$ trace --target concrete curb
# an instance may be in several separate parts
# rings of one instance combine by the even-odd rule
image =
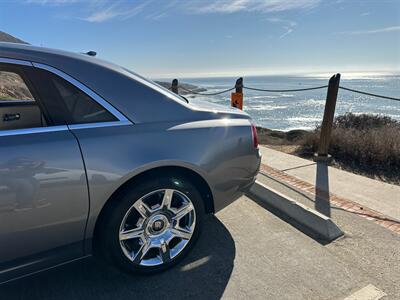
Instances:
[[[248,193],[249,197],[258,199],[283,213],[293,219],[300,224],[304,226],[318,236],[327,241],[333,241],[344,234],[341,230],[332,220],[332,219],[312,209],[269,187],[258,181],[256,181]]]

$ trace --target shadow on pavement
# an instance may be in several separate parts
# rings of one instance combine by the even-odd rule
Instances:
[[[315,191],[315,209],[319,212],[323,214],[328,217],[331,217],[331,208],[330,201],[329,186],[329,182],[328,165],[323,162],[318,162],[317,165]]]
[[[187,298],[220,299],[231,276],[235,254],[235,247],[234,242],[229,232],[221,222],[214,216],[205,218],[203,231],[197,243],[191,253],[177,266],[172,269],[159,274],[148,276],[129,275],[110,268],[106,268],[91,258],[70,264],[32,276],[12,282],[0,287],[0,298],[9,300],[18,299],[38,299],[42,300],[49,299],[72,299],[76,300],[83,299],[167,299],[172,298],[176,299]]]

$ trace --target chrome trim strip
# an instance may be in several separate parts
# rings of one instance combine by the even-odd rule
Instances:
[[[0,130],[0,137],[4,136],[23,135],[30,134],[43,133],[52,132],[63,131],[67,131],[68,129],[69,128],[65,125],[59,125],[59,126],[39,127],[23,129],[2,130]]]
[[[129,121],[115,121],[113,122],[104,122],[92,123],[76,124],[68,125],[68,128],[71,130],[81,129],[96,128],[106,127],[117,126],[122,126],[131,125],[133,124]]]
[[[0,100],[0,106],[4,106],[17,105],[15,106],[22,105],[36,105],[36,101],[34,100]]]
[[[69,75],[53,67],[44,64],[32,62],[33,66],[50,72],[57,75],[70,83],[85,93],[93,99],[99,104],[116,117],[120,121],[131,122],[127,118],[109,103],[104,99],[86,86],[80,82]]]
[[[23,60],[7,58],[3,57],[0,57],[0,63],[6,63],[19,65],[32,66],[34,65],[31,62]]]

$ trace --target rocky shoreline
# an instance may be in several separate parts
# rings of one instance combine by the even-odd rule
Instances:
[[[192,94],[186,90],[189,90],[198,93],[204,92],[208,90],[207,89],[191,84],[183,83],[179,83],[178,88],[178,93],[181,95],[185,95]],[[158,84],[164,87],[165,88],[170,89],[171,87],[171,82],[159,81],[154,81]]]

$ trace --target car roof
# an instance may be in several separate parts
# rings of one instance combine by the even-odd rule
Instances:
[[[76,53],[71,52],[62,50],[43,47],[36,46],[28,44],[15,43],[9,42],[0,42],[0,47],[3,50],[9,49],[10,50],[16,51],[14,55],[12,56],[23,56],[23,54],[28,55],[32,55],[35,53],[40,55],[41,54],[55,54],[65,56],[73,57],[77,59],[78,59],[84,56],[88,56],[86,54]]]
[[[136,123],[149,122],[158,122],[171,120],[172,115],[175,119],[188,118],[187,114],[190,107],[184,103],[181,99],[167,90],[151,81],[129,70],[110,62],[86,54],[69,52],[62,50],[46,48],[23,44],[0,42],[0,57],[21,60],[38,63],[45,64],[61,71],[71,76],[97,93],[128,117],[132,121]]]

